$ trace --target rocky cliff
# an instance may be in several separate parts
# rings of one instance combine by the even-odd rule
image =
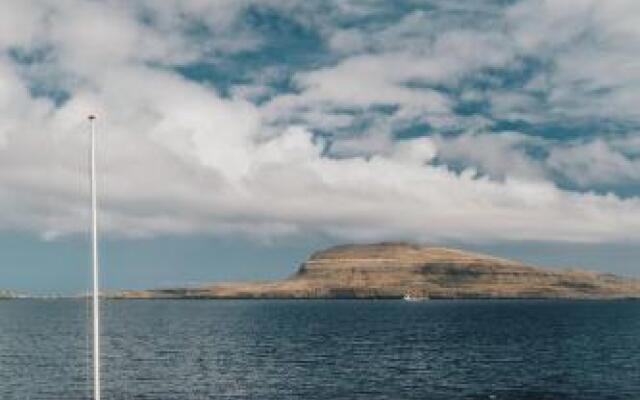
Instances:
[[[196,288],[166,289],[121,292],[117,297],[128,298],[400,298],[408,294],[414,297],[435,298],[640,298],[640,281],[621,278],[613,275],[582,271],[573,271],[537,268],[513,261],[482,254],[447,248],[417,245],[406,243],[380,243],[376,244],[338,246],[312,254],[308,260],[302,264],[297,273],[285,280],[272,282],[236,283],[209,285]]]

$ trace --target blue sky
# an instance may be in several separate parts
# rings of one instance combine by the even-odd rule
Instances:
[[[43,292],[78,292],[86,286],[87,164],[86,113],[98,113],[101,220],[106,239],[104,246],[105,281],[109,287],[146,287],[237,279],[270,279],[289,275],[310,250],[336,243],[401,240],[459,246],[553,266],[576,266],[637,276],[640,233],[640,57],[640,5],[632,0],[510,1],[249,1],[44,1],[0,4],[0,222],[0,287]]]

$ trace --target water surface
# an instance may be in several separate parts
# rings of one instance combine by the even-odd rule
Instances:
[[[134,300],[103,303],[104,399],[298,399],[313,400],[342,399],[611,399],[640,399],[640,301],[435,301],[427,302],[335,300],[315,301],[262,301]],[[76,300],[18,300],[0,302],[0,399],[19,399],[90,399],[89,304]]]

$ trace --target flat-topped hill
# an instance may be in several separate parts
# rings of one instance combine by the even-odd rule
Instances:
[[[407,296],[430,298],[640,298],[640,281],[592,272],[536,268],[514,261],[483,254],[448,248],[404,243],[378,243],[372,244],[338,246],[313,253],[290,278],[281,281],[248,283],[233,283],[209,285],[196,288],[185,288],[122,292],[120,297],[129,298],[368,298],[401,298]]]

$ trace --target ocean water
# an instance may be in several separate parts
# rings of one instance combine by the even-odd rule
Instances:
[[[640,399],[640,301],[435,301],[425,302],[340,300],[330,301],[259,301],[153,300],[149,301],[108,301],[103,305],[104,399],[302,399],[306,400],[351,399],[564,399]],[[0,399],[67,400],[90,398],[89,307],[84,300],[17,300],[0,302]]]

